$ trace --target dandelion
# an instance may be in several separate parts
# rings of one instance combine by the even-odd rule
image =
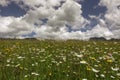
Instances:
[[[112,63],[113,61],[109,59],[107,61],[108,63]]]

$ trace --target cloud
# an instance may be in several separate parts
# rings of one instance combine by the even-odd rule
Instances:
[[[115,38],[120,38],[119,34],[120,34],[120,10],[120,1],[118,0],[111,1],[109,0],[100,0],[99,6],[106,6],[107,10],[105,14],[101,16],[91,16],[90,14],[90,20],[85,19],[82,15],[83,11],[82,10],[82,5],[77,2],[84,1],[82,0],[1,0],[0,3],[1,6],[6,6],[12,2],[14,2],[24,9],[27,7],[28,7],[28,11],[27,12],[24,16],[18,17],[4,17],[0,16],[0,37],[13,37],[24,38],[23,35],[27,35],[31,33],[31,32],[35,32],[34,38],[35,37],[43,39],[88,39],[92,37],[105,37],[106,39]],[[93,21],[92,23],[92,19],[98,20],[96,22],[97,25],[93,26],[90,25],[94,23]],[[86,26],[89,27],[91,27],[91,29],[87,29]],[[86,29],[84,32],[80,30],[82,29]]]
[[[5,6],[6,6],[11,2],[8,0],[0,0],[0,5],[4,7]]]
[[[60,28],[59,31],[55,32],[54,31],[53,29],[55,29],[49,26],[44,26],[46,25],[42,26],[39,28],[37,28],[35,32],[38,34],[33,37],[37,37],[37,39],[54,39],[59,40],[63,39],[61,40],[74,39],[80,39],[85,40],[83,39],[88,39],[88,37],[85,37],[85,33],[84,33],[80,31],[77,31],[73,32],[75,31],[69,32],[68,33],[66,26]]]
[[[22,17],[18,18],[12,17],[0,17],[0,27],[1,25],[0,32],[0,37],[9,37],[7,36],[11,37],[15,37],[20,36],[27,34],[29,34],[30,33],[32,29],[30,25],[29,27],[29,24],[22,20]]]
[[[34,30],[36,33],[35,37],[45,38],[50,39],[64,39],[64,37],[71,39],[69,38],[75,38],[75,39],[79,38],[78,36],[80,32],[82,33],[81,31],[75,32],[69,32],[69,31],[66,25],[72,26],[72,29],[80,29],[88,23],[90,21],[88,21],[84,18],[83,17],[81,14],[82,14],[81,5],[76,2],[72,0],[67,0],[57,9],[54,8],[53,5],[52,5],[48,7],[47,6],[49,5],[46,5],[34,8],[34,10],[31,9],[24,17],[24,21],[25,20],[29,23],[31,24],[32,22],[32,24],[37,23],[37,28],[34,29]],[[42,25],[44,22],[40,20],[43,19],[48,19],[47,22],[43,25]],[[59,0],[59,4],[54,5],[54,6],[59,5],[60,5],[60,1],[64,1],[63,0]],[[73,34],[74,36],[71,35]]]
[[[85,33],[89,35],[88,37],[90,38],[91,37],[103,37],[107,39],[110,39],[113,35],[111,31],[106,27],[104,27],[98,24],[99,25],[95,25],[97,26],[95,27],[91,30]]]
[[[81,5],[76,2],[71,0],[67,0],[59,9],[55,11],[55,15],[54,13],[52,17],[51,16],[49,22],[48,20],[48,25],[60,27],[58,26],[64,26],[66,24],[78,29],[82,28],[81,27],[81,25],[83,25],[86,20],[87,22],[87,20],[83,18],[81,14],[82,14]]]
[[[111,31],[114,35],[114,37],[119,38],[120,38],[120,36],[118,36],[120,33],[120,7],[119,9],[120,4],[120,0],[113,0],[115,1],[111,0],[101,0],[99,5],[104,6],[106,6],[107,10],[107,11],[104,17],[105,17],[105,21],[107,24],[107,26]]]

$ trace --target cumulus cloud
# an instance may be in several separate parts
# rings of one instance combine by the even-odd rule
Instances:
[[[71,39],[69,38],[76,38],[74,39],[80,38],[76,35],[78,34],[78,36],[81,31],[75,32],[69,32],[68,27],[67,29],[66,25],[72,26],[72,29],[79,29],[87,24],[89,21],[82,17],[84,16],[80,15],[82,14],[81,5],[76,2],[77,1],[71,0],[65,0],[66,1],[64,3],[60,5],[60,2],[64,0],[60,0],[58,1],[59,3],[57,3],[53,1],[51,0],[52,2],[49,3],[53,4],[53,2],[54,2],[55,5],[49,5],[51,4],[47,5],[48,4],[38,7],[34,8],[34,10],[31,9],[24,17],[24,21],[25,20],[29,23],[31,24],[32,22],[32,24],[37,23],[37,28],[34,29],[34,30],[36,33],[35,37],[55,39],[59,38],[57,39],[64,39],[64,37]],[[41,25],[45,22],[41,21],[43,19],[47,19],[47,21],[45,25]],[[54,7],[54,6],[60,6],[57,10]],[[74,34],[74,36],[71,35]]]
[[[105,22],[108,24],[106,26],[111,30],[114,35],[115,38],[120,38],[118,35],[120,34],[120,7],[119,9],[120,5],[120,0],[113,0],[115,1],[111,0],[100,0],[100,4],[98,5],[105,6],[106,6],[107,10],[107,11],[104,17],[105,17]]]
[[[76,2],[71,0],[67,0],[59,9],[55,11],[55,13],[51,18],[50,16],[50,20],[48,22],[49,25],[54,26],[59,26],[57,27],[62,26],[66,25],[64,24],[70,25],[75,28],[79,28],[78,29],[82,26],[80,25],[84,25],[82,24],[86,21],[85,20],[81,15],[82,14],[81,5],[77,3]]]
[[[88,39],[92,37],[105,37],[106,39],[115,38],[120,38],[119,34],[120,34],[120,11],[120,1],[118,0],[113,0],[115,1],[109,0],[100,0],[99,6],[106,6],[107,10],[104,16],[104,18],[102,18],[99,16],[90,16],[93,20],[93,18],[98,21],[96,26],[92,26],[93,28],[86,30],[86,32],[81,31],[82,28],[87,27],[85,26],[92,27],[90,26],[92,22],[93,21],[85,19],[82,15],[82,5],[77,2],[84,1],[82,0],[1,0],[0,3],[1,6],[6,6],[11,3],[11,1],[16,3],[17,4],[22,8],[26,8],[26,6],[29,8],[26,14],[23,16],[17,18],[15,17],[4,17],[0,16],[0,37],[14,37],[23,38],[23,35],[26,35],[32,32],[36,32],[35,33],[34,37],[45,39]]]
[[[22,20],[22,18],[8,17],[0,17],[0,27],[1,25],[0,33],[0,37],[9,37],[7,36],[11,37],[15,37],[23,35],[28,34],[30,33],[32,29],[29,25],[29,24]]]
[[[89,39],[91,37],[103,37],[107,39],[110,39],[113,35],[111,31],[106,27],[101,27],[99,24],[91,30],[85,33],[88,34]]]
[[[0,5],[4,7],[5,6],[6,6],[11,2],[8,0],[1,0],[0,3]]]

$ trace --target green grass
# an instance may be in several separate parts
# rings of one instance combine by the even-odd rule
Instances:
[[[46,41],[30,40],[0,40],[0,80],[86,80],[120,80],[120,42],[110,41],[80,41],[74,40],[64,41],[44,40]]]

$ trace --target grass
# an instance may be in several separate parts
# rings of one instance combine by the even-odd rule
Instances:
[[[46,41],[30,40],[0,40],[0,80],[120,80],[120,42],[118,41],[80,41],[74,40],[64,41],[44,40]]]

